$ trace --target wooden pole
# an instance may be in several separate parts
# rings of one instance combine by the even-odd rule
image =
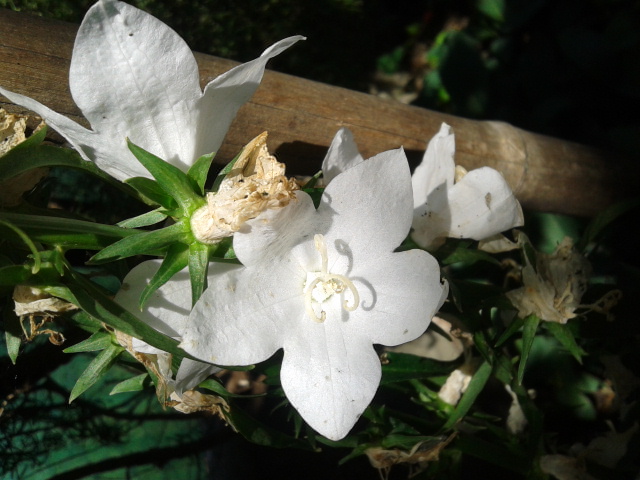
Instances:
[[[313,173],[317,170],[336,131],[342,126],[350,128],[364,157],[403,145],[413,166],[420,161],[428,140],[437,132],[442,122],[450,123],[456,135],[456,162],[468,170],[491,165],[503,174],[524,206],[533,210],[588,216],[594,215],[615,201],[624,198],[637,184],[638,174],[635,169],[625,168],[626,159],[585,146],[524,131],[503,122],[475,121],[402,104],[370,95],[274,72],[267,71],[262,84],[250,102],[241,109],[216,159],[222,163],[232,158],[244,144],[263,131],[269,130],[269,149],[288,165],[289,173]],[[86,122],[70,97],[68,84],[68,71],[77,25],[49,20],[0,8],[0,85],[15,92],[25,94],[87,126]],[[236,62],[196,53],[202,84],[234,66]],[[10,111],[24,113],[24,109],[9,102],[0,95],[0,106]],[[294,48],[304,48],[303,43]]]

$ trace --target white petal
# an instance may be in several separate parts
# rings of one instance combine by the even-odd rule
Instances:
[[[454,156],[455,150],[455,139],[453,134],[449,125],[443,123],[439,131],[430,141],[424,155],[421,163],[415,170],[412,177],[413,192],[414,198],[414,208],[431,203],[435,200],[434,196],[437,188],[442,186],[449,187],[453,186],[455,170]]]
[[[114,148],[109,139],[101,136],[92,131],[88,130],[70,119],[57,113],[33,99],[20,94],[14,93],[0,87],[0,93],[14,103],[25,107],[35,112],[45,120],[48,125],[57,131],[78,151],[82,158],[88,161],[95,161],[97,157],[109,156],[112,151],[120,151],[116,148]],[[103,163],[102,167],[104,171],[121,180],[131,177],[121,170],[119,165],[108,166]],[[139,170],[147,172],[139,163]]]
[[[312,241],[314,233],[326,233],[327,226],[322,226],[323,219],[317,214],[312,200],[308,194],[298,191],[295,198],[286,207],[275,209],[268,209],[256,218],[246,222],[239,232],[235,234],[233,244],[236,255],[243,265],[250,266],[263,263],[266,258],[272,259],[288,256],[292,248],[305,240]]]
[[[411,250],[382,256],[378,256],[361,270],[356,267],[351,278],[359,290],[361,305],[350,314],[354,321],[361,321],[361,327],[372,343],[393,346],[408,342],[422,335],[427,328],[433,316],[443,304],[448,291],[448,285],[441,282],[440,268],[435,258],[426,252],[419,250]]]
[[[119,168],[133,176],[147,173],[139,168],[137,161],[126,147],[126,138],[186,171],[194,157],[193,147],[197,119],[193,110],[201,95],[197,65],[189,47],[174,31],[154,17],[125,3],[111,0],[101,0],[89,10],[82,23],[75,42],[70,71],[70,89],[75,101],[98,134],[109,137],[113,145],[111,154],[107,157],[100,155],[95,159],[99,167],[108,170],[116,162]]]
[[[176,391],[180,396],[185,391],[194,388],[209,376],[222,370],[221,368],[214,365],[209,364],[192,360],[188,358],[184,358],[181,363],[178,371],[176,375],[175,386]]]
[[[353,138],[353,135],[349,129],[345,128],[341,128],[335,136],[330,146],[322,165],[324,184],[328,185],[331,180],[337,175],[358,164],[364,160],[360,154]]]
[[[290,323],[299,322],[304,312],[304,304],[302,296],[304,277],[291,275],[286,270],[286,265],[274,263],[259,269],[243,267],[209,278],[209,286],[195,306],[190,317],[190,327],[184,332],[181,346],[185,351],[202,360],[222,365],[248,365],[268,359],[282,344],[283,339],[290,331]]]
[[[334,178],[325,190],[318,211],[331,226],[331,236],[344,242],[354,251],[366,252],[375,257],[375,252],[389,252],[398,247],[408,234],[412,220],[412,196],[410,174],[407,160],[402,148],[379,154],[347,170]]]
[[[468,172],[462,179],[451,188],[449,195],[449,206],[451,215],[450,236],[461,238],[484,239],[511,228],[523,225],[524,220],[521,208],[510,187],[500,173],[488,166]]]
[[[158,260],[151,260],[142,263],[132,269],[123,280],[122,286],[114,300],[157,331],[173,338],[179,338],[181,330],[186,327],[191,306],[191,291],[189,272],[184,270],[176,274],[170,281],[154,292],[146,304],[145,309],[141,312],[138,306],[141,293],[159,268],[162,262]]]
[[[230,125],[240,107],[250,99],[257,89],[262,78],[268,60],[282,52],[297,42],[306,38],[301,36],[292,36],[278,42],[267,49],[259,58],[236,67],[221,75],[209,83],[204,90],[204,94],[196,105],[197,120],[199,127],[196,132],[195,145],[196,157],[212,152],[218,151]]]
[[[306,319],[306,335],[292,335],[287,337],[284,347],[285,352],[281,372],[281,381],[287,398],[309,425],[324,436],[332,440],[338,440],[346,436],[372,399],[377,389],[381,375],[380,361],[368,339],[352,335],[345,335],[340,322],[327,321],[321,324]]]

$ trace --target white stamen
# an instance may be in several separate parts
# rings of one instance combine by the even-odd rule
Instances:
[[[342,307],[347,311],[354,311],[360,303],[359,294],[353,282],[343,275],[328,273],[328,258],[326,245],[323,235],[317,233],[314,237],[315,248],[321,254],[321,271],[310,273],[316,277],[306,285],[305,298],[305,310],[312,320],[318,323],[323,323],[326,319],[326,312],[321,309],[319,317],[315,312],[313,306],[313,302],[321,304],[334,294],[344,292],[346,288],[350,291],[353,297],[353,303],[351,304],[345,299],[342,303]]]

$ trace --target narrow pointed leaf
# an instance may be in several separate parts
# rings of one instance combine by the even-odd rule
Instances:
[[[107,348],[112,342],[112,337],[108,332],[100,331],[95,333],[90,337],[79,343],[63,350],[64,353],[76,353],[103,350]]]
[[[389,352],[386,355],[387,362],[382,365],[382,372],[381,385],[402,381],[437,376],[447,375],[453,371],[461,362],[456,360],[449,362],[439,361],[414,355]]]
[[[159,208],[143,214],[120,222],[117,225],[122,228],[137,228],[144,227],[157,224],[167,218],[167,214],[163,212],[163,209]]]
[[[158,332],[108,297],[99,287],[75,272],[71,272],[69,282],[66,286],[52,287],[44,289],[49,293],[75,304],[88,314],[109,326],[128,335],[142,340],[150,345],[173,355],[178,360],[188,355],[177,347],[177,341]]]
[[[178,203],[163,189],[159,185],[156,181],[143,177],[134,177],[126,180],[125,183],[135,189],[148,204],[156,205],[160,205],[166,209],[171,210],[178,208]]]
[[[88,263],[91,264],[98,264],[118,260],[140,254],[152,254],[177,242],[186,241],[188,235],[182,223],[177,223],[162,229],[150,231],[136,231],[136,235],[129,236],[105,248],[92,257]]]
[[[236,162],[240,156],[241,152],[237,156],[231,160],[218,174],[215,179],[211,191],[213,192],[217,192],[222,182],[227,175],[233,168]]]
[[[507,328],[502,334],[495,344],[495,347],[498,348],[520,329],[524,324],[524,319],[519,317],[515,317],[511,324]]]
[[[3,327],[5,331],[5,337],[7,352],[11,362],[15,365],[18,357],[22,334],[23,334],[20,319],[8,305],[4,310]],[[0,272],[0,279],[2,275]]]
[[[526,363],[534,340],[540,319],[535,315],[529,315],[524,321],[522,351],[518,372],[517,383],[520,385],[522,381],[526,367]]]
[[[125,349],[118,345],[110,344],[107,348],[101,351],[94,360],[90,363],[77,381],[72,390],[70,395],[69,404],[92,386],[103,376],[107,373],[117,358]]]
[[[32,240],[19,228],[13,224],[4,220],[0,219],[0,227],[4,227],[14,232],[20,239],[29,249],[31,252],[33,260],[34,260],[32,269],[32,273],[35,274],[40,270],[41,261],[40,256],[38,250]]]
[[[144,373],[125,380],[119,383],[111,390],[110,395],[121,393],[140,391],[150,386],[151,382],[150,378],[148,373]]]
[[[189,169],[187,176],[198,186],[198,194],[204,196],[205,192],[205,185],[211,165],[215,156],[215,152],[201,156]]]
[[[165,192],[173,197],[182,209],[185,216],[190,214],[198,207],[204,204],[204,199],[195,191],[193,183],[186,174],[176,167],[168,163],[156,156],[128,141],[129,149],[156,180],[160,186]]]
[[[4,212],[0,212],[0,219],[10,222],[26,233],[32,240],[46,244],[68,248],[99,250],[118,240],[139,233],[132,230],[109,225],[104,225],[91,222],[60,217],[52,217]]]
[[[545,322],[544,324],[546,329],[569,351],[581,365],[583,356],[588,354],[578,345],[570,328],[567,324],[561,324],[553,322]]]
[[[209,257],[209,246],[194,241],[189,248],[189,256],[188,261],[192,293],[192,305],[195,305],[202,293],[207,287],[207,273]]]
[[[170,246],[164,259],[160,267],[143,291],[140,298],[139,303],[140,309],[142,310],[147,301],[154,292],[168,281],[174,275],[186,267],[189,262],[189,252],[190,248],[185,244],[181,243],[177,243]]]
[[[462,396],[458,404],[446,423],[443,427],[443,430],[447,430],[451,428],[462,418],[466,415],[483,389],[490,377],[492,372],[492,365],[485,361],[480,366],[471,379],[466,391]]]

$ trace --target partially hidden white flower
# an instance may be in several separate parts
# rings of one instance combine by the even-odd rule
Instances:
[[[188,327],[188,318],[191,308],[191,292],[190,277],[187,269],[179,272],[152,294],[146,303],[142,313],[138,306],[140,297],[144,289],[161,265],[161,260],[151,260],[143,262],[132,269],[123,281],[122,287],[116,295],[115,301],[159,332],[179,341],[182,337],[182,332]],[[168,385],[180,395],[184,392],[195,387],[210,375],[221,370],[218,366],[185,358],[181,363],[175,379],[164,378]],[[131,341],[133,349],[137,352],[169,358],[168,353],[151,346],[141,340],[134,338]],[[220,269],[224,269],[227,265],[221,265]]]
[[[416,169],[412,177],[414,197],[414,214],[412,239],[423,248],[432,249],[440,245],[446,237],[463,238],[482,240],[514,227],[523,225],[524,221],[521,207],[503,176],[497,171],[489,167],[483,167],[467,172],[454,164],[455,143],[454,136],[449,125],[443,123],[440,130],[429,143],[421,163]]]
[[[97,166],[119,180],[150,175],[128,150],[125,138],[185,171],[201,156],[218,150],[237,111],[253,94],[260,83],[267,61],[303,38],[299,36],[289,37],[268,48],[259,58],[236,67],[213,80],[201,91],[196,61],[189,47],[171,28],[152,16],[125,3],[113,0],[100,0],[89,9],[80,27],[74,46],[70,70],[70,89],[74,100],[91,126],[89,130],[32,99],[0,87],[0,93],[12,101],[36,112],[69,141],[85,160],[94,161]]]
[[[246,223],[234,236],[234,250],[242,265],[209,275],[209,286],[193,309],[180,346],[196,358],[223,365],[248,365],[266,360],[282,347],[284,351],[280,380],[286,396],[310,426],[326,437],[337,440],[347,435],[376,392],[381,376],[381,362],[372,344],[397,345],[411,340],[422,334],[446,297],[449,285],[441,283],[439,266],[432,256],[421,250],[394,252],[409,232],[412,216],[412,197],[409,167],[403,151],[399,149],[380,154],[334,177],[324,192],[317,211],[309,194],[299,191],[287,207],[268,210]]]
[[[499,172],[489,167],[484,167],[468,172],[454,163],[455,143],[450,127],[443,123],[440,130],[429,143],[421,163],[412,176],[414,209],[411,238],[421,247],[427,249],[437,248],[447,237],[466,238],[482,240],[514,227],[523,225],[524,221],[522,210],[510,187]],[[358,151],[350,131],[344,127],[336,135],[322,166],[324,179],[327,184],[338,174],[362,162],[363,158]]]

